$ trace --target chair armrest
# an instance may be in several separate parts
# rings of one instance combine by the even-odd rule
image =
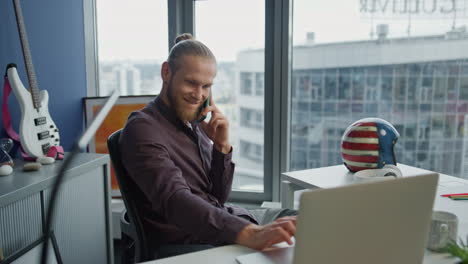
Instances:
[[[120,218],[120,222],[121,232],[126,235],[128,236],[135,241],[137,239],[136,232],[134,225],[128,220],[127,210],[125,209],[122,213]]]

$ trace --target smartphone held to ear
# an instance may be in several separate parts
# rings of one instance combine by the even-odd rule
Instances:
[[[201,111],[202,111],[207,107],[210,105],[209,99],[210,101],[211,93],[210,95],[206,100],[203,105]],[[204,115],[197,121],[200,122],[204,121],[207,117],[207,115]]]

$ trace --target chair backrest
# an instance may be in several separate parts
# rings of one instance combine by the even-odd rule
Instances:
[[[108,136],[107,142],[109,153],[123,199],[126,207],[129,220],[134,227],[135,234],[131,237],[135,240],[135,262],[139,262],[151,260],[152,256],[148,247],[148,240],[143,229],[142,221],[137,211],[136,195],[141,192],[135,182],[130,178],[123,165],[121,158],[121,154],[119,146],[119,140],[121,133],[121,129]]]

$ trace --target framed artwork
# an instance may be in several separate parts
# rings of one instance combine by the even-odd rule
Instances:
[[[107,142],[107,138],[114,132],[122,128],[123,128],[130,113],[142,109],[151,101],[157,96],[155,95],[146,95],[144,96],[121,96],[117,101],[102,124],[98,129],[94,137],[90,142],[88,146],[88,152],[101,153],[108,153]],[[107,97],[85,97],[83,100],[85,115],[85,121],[86,127],[90,124],[104,103]],[[111,178],[112,198],[122,197],[121,196],[113,168],[111,165]]]
[[[42,251],[42,248],[46,239],[44,234],[40,238],[24,248],[16,252],[12,255],[1,261],[0,260],[0,264],[20,264],[39,263]],[[54,234],[52,230],[49,237],[49,242],[47,263],[50,264],[63,264],[63,262],[59,250],[59,248]]]

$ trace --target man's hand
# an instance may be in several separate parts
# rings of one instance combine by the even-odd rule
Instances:
[[[277,243],[286,242],[290,245],[294,244],[293,243],[291,238],[295,235],[296,229],[296,216],[287,216],[278,219],[271,223],[263,226],[259,226],[254,224],[250,224],[240,231],[237,237],[236,242],[238,244],[246,246],[254,249],[261,250],[268,248]]]
[[[201,126],[207,135],[213,142],[216,149],[221,152],[225,154],[229,153],[231,149],[231,145],[229,143],[229,123],[227,119],[216,106],[213,101],[210,94],[210,106],[206,107],[201,113],[201,115],[206,115],[211,111],[211,118],[209,122],[204,122],[206,121],[201,122]]]

